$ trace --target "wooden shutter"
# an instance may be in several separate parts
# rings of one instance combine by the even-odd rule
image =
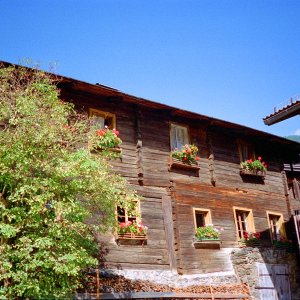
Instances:
[[[257,266],[259,278],[259,284],[258,288],[260,291],[261,300],[291,300],[291,296],[289,278],[288,265],[276,265],[260,263],[257,263]]]

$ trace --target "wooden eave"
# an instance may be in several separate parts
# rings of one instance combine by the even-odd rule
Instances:
[[[59,76],[62,84],[67,83],[72,83],[72,90],[80,91],[84,91],[95,95],[100,94],[105,96],[109,99],[118,99],[123,102],[154,109],[168,112],[172,117],[180,117],[203,123],[210,127],[215,128],[219,130],[228,132],[233,131],[237,134],[244,136],[266,139],[271,142],[277,142],[281,144],[287,144],[295,146],[300,150],[300,144],[296,142],[274,135],[238,124],[226,121],[189,111],[181,109],[157,102],[139,97],[134,96],[106,86],[97,84],[92,84],[70,78]]]
[[[268,125],[269,126],[277,123],[282,121],[300,114],[300,100],[286,106],[283,108],[264,118],[263,117],[264,124]]]
[[[138,106],[142,106],[158,110],[167,111],[172,116],[177,117],[181,117],[206,124],[206,126],[221,131],[254,138],[263,140],[265,142],[276,142],[280,144],[290,145],[294,151],[300,152],[300,143],[293,141],[274,135],[238,124],[214,118],[174,107],[124,93],[116,89],[100,84],[93,84],[64,76],[48,73],[51,76],[58,82],[58,87],[69,90],[78,92],[87,93],[97,96],[98,95],[104,97],[109,101],[112,99],[118,99],[118,101],[125,103],[130,103]],[[13,64],[4,61],[0,61],[0,65],[9,66]],[[29,68],[27,69],[35,71]]]

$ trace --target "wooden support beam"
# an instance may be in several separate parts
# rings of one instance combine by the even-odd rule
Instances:
[[[163,196],[162,199],[162,206],[164,222],[165,232],[167,245],[169,256],[170,266],[170,270],[175,273],[177,273],[177,266],[175,252],[174,243],[175,245],[174,236],[174,228],[172,214],[172,204],[171,197],[167,196]]]

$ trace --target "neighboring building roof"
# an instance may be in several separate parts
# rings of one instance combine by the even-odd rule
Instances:
[[[192,112],[174,107],[149,100],[124,93],[116,89],[106,86],[97,83],[93,84],[78,80],[68,77],[49,73],[59,80],[59,87],[68,89],[69,88],[75,91],[82,92],[88,92],[92,94],[105,96],[110,101],[124,101],[124,102],[136,104],[152,108],[169,112],[173,116],[190,118],[204,123],[208,126],[212,126],[228,130],[240,134],[249,138],[253,137],[262,139],[270,142],[274,141],[283,144],[287,144],[300,151],[300,143],[293,141],[274,135],[238,124],[222,120]],[[13,64],[4,61],[0,61],[0,65],[8,66]]]
[[[300,114],[300,96],[296,96],[295,98],[290,98],[290,103],[286,105],[280,109],[274,109],[274,113],[271,114],[262,119],[266,125],[272,125],[279,122],[295,116]]]
[[[299,172],[300,174],[300,163],[296,164],[284,164],[284,171],[295,172]]]

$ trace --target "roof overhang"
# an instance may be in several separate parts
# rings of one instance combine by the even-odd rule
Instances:
[[[300,114],[300,100],[297,100],[297,101],[283,108],[268,116],[263,119],[264,123],[265,124],[269,126],[279,122],[295,116]]]

